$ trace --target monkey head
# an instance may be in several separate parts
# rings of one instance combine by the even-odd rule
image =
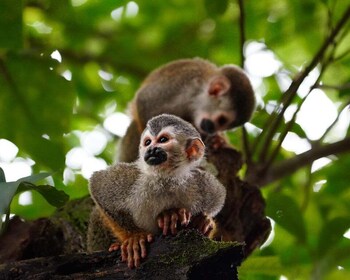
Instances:
[[[178,175],[187,172],[195,166],[198,165],[204,154],[205,147],[201,139],[198,131],[189,123],[180,118],[173,115],[163,114],[158,116],[157,116],[148,121],[145,129],[142,134],[139,149],[139,158],[138,160],[139,166],[145,173],[160,174],[174,174]]]
[[[206,84],[201,94],[197,95],[193,100],[194,116],[194,124],[202,135],[212,135],[219,131],[223,131],[229,129],[242,125],[250,119],[255,107],[255,99],[253,90],[249,80],[245,73],[240,68],[230,65],[220,67],[218,72],[212,76]]]

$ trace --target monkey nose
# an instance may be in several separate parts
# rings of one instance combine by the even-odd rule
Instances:
[[[203,119],[200,124],[200,128],[205,132],[209,134],[211,134],[215,133],[215,124],[209,119]]]
[[[156,147],[152,148],[149,148],[146,152],[144,156],[144,159],[147,164],[152,165],[158,165],[166,161],[167,159],[167,155],[165,151],[162,148]]]

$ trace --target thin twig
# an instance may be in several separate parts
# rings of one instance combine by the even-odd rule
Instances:
[[[345,90],[350,89],[350,83],[346,83],[342,85],[334,85],[322,84],[318,84],[314,86],[314,88],[325,89],[331,89],[340,91],[341,90]]]
[[[244,45],[246,40],[245,31],[245,18],[244,1],[242,0],[238,0],[239,12],[240,12],[239,23],[240,44],[240,49],[239,47],[240,53],[240,64],[243,69],[244,67],[245,60],[244,49]]]
[[[244,67],[245,60],[244,49],[244,45],[246,40],[245,31],[245,18],[244,1],[242,0],[238,0],[238,4],[240,13],[239,22],[240,45],[239,47],[240,53],[240,65],[243,69]],[[249,142],[248,139],[248,134],[244,126],[242,126],[242,134],[243,150],[245,158],[245,161],[249,164],[251,163],[252,159]]]
[[[312,60],[305,68],[305,69],[296,76],[289,87],[282,96],[279,108],[274,112],[272,113],[270,117],[266,123],[266,126],[263,131],[258,138],[256,143],[261,143],[262,149],[259,156],[259,160],[262,162],[265,160],[267,153],[266,147],[269,147],[274,136],[282,120],[285,111],[291,103],[293,99],[296,94],[299,87],[304,80],[320,61],[322,61],[329,47],[334,43],[335,39],[343,27],[350,18],[350,5],[344,13],[342,17],[337,24],[329,36],[322,45]],[[266,134],[265,138],[261,138],[265,135]]]

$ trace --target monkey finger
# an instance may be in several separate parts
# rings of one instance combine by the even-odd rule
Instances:
[[[175,213],[172,213],[171,217],[171,221],[170,228],[172,234],[175,235],[177,232],[177,223],[179,218],[177,214],[178,213],[173,212]]]
[[[180,208],[178,211],[179,219],[179,223],[180,221],[181,225],[186,226],[188,224],[187,211],[185,208]]]
[[[139,240],[139,244],[141,251],[141,258],[145,258],[147,253],[146,252],[146,242],[144,238],[142,238]]]
[[[139,240],[138,238],[134,238],[132,244],[133,242],[132,247],[133,255],[132,257],[134,266],[137,267],[140,265],[140,249]]]
[[[148,242],[152,242],[153,240],[153,235],[152,234],[148,234],[147,236],[147,240]]]
[[[116,251],[121,248],[121,245],[117,242],[113,243],[112,243],[109,248],[108,250],[109,252]]]
[[[159,215],[161,216],[158,216],[157,221],[158,227],[162,229],[164,228],[164,219],[163,215]]]
[[[128,257],[128,241],[127,241],[123,242],[123,243],[121,247],[121,255],[122,261],[127,261]]]
[[[132,241],[128,243],[127,250],[127,263],[129,268],[133,268],[134,267],[134,263],[133,248],[133,240],[130,240]]]
[[[163,235],[167,235],[169,227],[170,220],[170,216],[168,214],[164,214],[164,218],[163,219],[164,223],[163,228]]]
[[[214,228],[214,226],[211,220],[209,219],[207,223],[206,222],[202,228],[202,232],[205,236],[209,236],[209,235]]]
[[[186,225],[187,227],[189,223],[190,223],[192,215],[190,211],[186,211],[186,219],[187,221]]]

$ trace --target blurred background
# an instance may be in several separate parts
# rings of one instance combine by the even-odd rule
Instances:
[[[3,0],[0,4],[0,164],[8,183],[41,172],[51,173],[44,183],[66,192],[72,200],[88,195],[88,179],[93,172],[113,163],[118,149],[117,142],[124,134],[129,122],[127,106],[141,82],[150,71],[169,61],[182,58],[203,57],[219,65],[236,64],[243,67],[251,80],[257,99],[257,109],[251,121],[242,128],[226,132],[232,144],[245,155],[248,163],[241,172],[241,177],[259,185],[266,200],[266,212],[274,227],[267,242],[244,262],[240,270],[240,279],[345,279],[350,276],[350,147],[349,134],[350,112],[350,4],[346,1],[328,0],[282,1],[188,0],[151,1],[83,0]],[[30,219],[51,215],[56,210],[37,191],[26,190],[13,196],[0,191],[0,204],[11,198],[10,214]],[[257,178],[264,168],[275,170],[274,179]],[[305,154],[314,156],[290,169],[289,163]],[[278,125],[272,125],[274,120],[279,120]]]

